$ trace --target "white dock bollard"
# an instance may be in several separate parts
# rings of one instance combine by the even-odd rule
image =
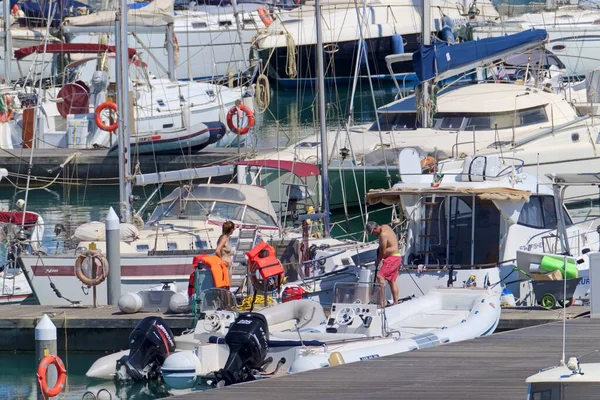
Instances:
[[[57,355],[57,331],[56,327],[50,318],[45,313],[38,323],[35,328],[35,338],[36,360],[36,369],[43,358],[49,355]],[[55,366],[51,366],[48,368],[47,381],[54,383],[57,379],[57,372]],[[44,398],[40,391],[38,386],[38,398]]]
[[[121,270],[120,247],[120,222],[118,217],[113,208],[111,207],[108,213],[105,221],[106,235],[107,260],[109,265],[109,271],[107,279],[107,297],[109,305],[117,305],[121,292]]]

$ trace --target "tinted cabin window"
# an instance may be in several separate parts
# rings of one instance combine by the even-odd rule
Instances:
[[[529,202],[524,204],[524,205],[519,216],[518,224],[520,225],[538,229],[556,229],[558,225],[557,217],[554,202],[554,198],[551,196],[531,196]],[[563,217],[566,227],[572,223],[568,214],[563,210]]]
[[[441,261],[446,259],[446,237],[449,223],[449,264],[458,265],[471,265],[471,240],[473,224],[472,211],[473,196],[459,196],[447,198],[443,201],[439,208],[438,218],[434,218],[431,232],[438,233],[441,239],[433,238],[432,250],[435,258]],[[497,263],[499,259],[500,213],[492,201],[475,198],[474,264],[484,264]],[[448,206],[451,210],[448,220]]]
[[[465,130],[482,130],[503,129],[513,128],[513,124],[518,127],[548,122],[548,118],[544,106],[527,109],[517,110],[517,112],[511,111],[499,113],[437,113],[434,118],[434,126],[438,129],[456,130],[461,128]]]
[[[412,130],[416,128],[416,114],[406,113],[379,113],[379,122],[381,129],[385,131]],[[371,131],[377,131],[378,129],[377,123],[374,123],[370,128]]]

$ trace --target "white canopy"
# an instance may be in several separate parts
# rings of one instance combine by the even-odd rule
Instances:
[[[128,24],[134,26],[164,26],[174,21],[174,13],[173,0],[155,0],[145,6],[140,8],[128,10]],[[73,26],[107,26],[115,24],[115,10],[110,10],[106,11],[99,11],[92,14],[82,16],[66,18],[63,24]]]

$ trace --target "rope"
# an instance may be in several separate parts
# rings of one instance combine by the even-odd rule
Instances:
[[[263,114],[268,108],[270,104],[270,87],[268,79],[262,72],[257,78],[256,85],[256,89],[255,98],[257,109],[257,113]]]
[[[286,66],[286,72],[289,78],[294,78],[297,76],[296,53],[296,47],[294,39],[288,31],[285,31],[287,49]]]
[[[255,295],[257,296],[251,295],[253,296],[248,296],[243,299],[242,303],[238,306],[238,310],[241,311],[248,311],[252,308],[253,302],[253,298],[255,304],[264,304],[264,300],[265,300],[263,295]],[[272,306],[276,304],[276,301],[271,296],[267,296],[267,304],[268,306]]]

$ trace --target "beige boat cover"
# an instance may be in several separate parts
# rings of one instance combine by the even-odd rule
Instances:
[[[128,24],[138,26],[164,26],[174,21],[174,13],[173,0],[155,0],[146,6],[138,9],[128,9]],[[64,25],[77,26],[107,26],[115,24],[115,16],[116,10],[111,10],[107,11],[99,11],[92,14],[74,17],[69,17],[64,20]]]
[[[400,203],[401,196],[410,194],[419,195],[475,195],[484,200],[497,200],[520,201],[529,202],[530,191],[523,190],[504,187],[490,188],[480,188],[443,186],[439,188],[402,188],[380,189],[370,190],[366,197],[369,204],[373,204],[382,203],[388,205],[396,204]]]

